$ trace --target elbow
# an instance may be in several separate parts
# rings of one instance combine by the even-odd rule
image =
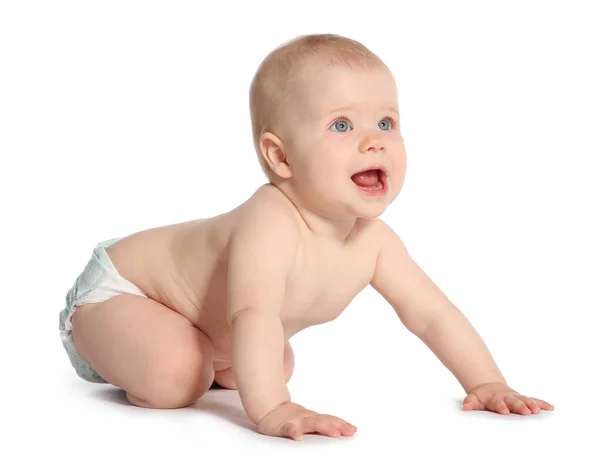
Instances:
[[[233,326],[234,322],[241,316],[243,315],[247,315],[252,309],[251,307],[246,307],[236,311],[232,314],[228,313],[227,319],[229,326]]]
[[[259,308],[254,306],[248,306],[236,311],[232,314],[228,314],[227,320],[230,326],[233,327],[234,323],[241,318],[246,319],[252,317],[260,318],[262,320],[268,319],[269,320],[274,319],[279,320],[279,313],[271,309],[268,309],[263,307]]]
[[[407,330],[418,337],[424,336],[434,319],[432,319],[417,312],[406,309],[396,309],[396,312],[401,322]]]
[[[414,335],[420,338],[425,335],[430,327],[431,322],[425,321],[421,321],[417,323],[405,324],[405,327]]]

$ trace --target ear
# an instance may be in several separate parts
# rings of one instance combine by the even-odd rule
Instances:
[[[283,142],[281,139],[272,133],[266,132],[261,135],[259,142],[260,150],[263,157],[273,172],[283,178],[287,178],[291,177],[292,173],[291,167],[287,160]]]

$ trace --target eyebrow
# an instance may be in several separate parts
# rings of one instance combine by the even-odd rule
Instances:
[[[349,106],[347,107],[342,107],[331,110],[320,116],[320,118],[323,118],[334,114],[335,113],[339,113],[345,111],[357,110],[354,106]],[[397,108],[395,107],[383,107],[382,110],[390,111],[394,112],[397,116],[399,116],[399,112]]]

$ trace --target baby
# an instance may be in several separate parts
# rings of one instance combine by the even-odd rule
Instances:
[[[238,391],[245,411],[260,433],[301,440],[306,432],[335,437],[353,435],[357,428],[340,418],[312,411],[292,401],[286,385],[294,369],[294,355],[288,339],[302,329],[335,320],[362,289],[371,284],[391,305],[407,329],[423,341],[459,381],[466,393],[462,409],[526,415],[555,408],[543,400],[525,397],[509,387],[485,345],[466,318],[416,264],[395,232],[379,218],[403,187],[407,155],[400,130],[396,84],[392,74],[379,57],[357,41],[333,34],[300,36],[271,52],[260,65],[250,87],[250,107],[253,137],[258,159],[268,179],[246,202],[222,215],[150,229],[99,243],[66,298],[59,325],[62,342],[78,375],[89,382],[106,382],[124,389],[131,404],[151,408],[177,408],[194,404],[214,383]]]

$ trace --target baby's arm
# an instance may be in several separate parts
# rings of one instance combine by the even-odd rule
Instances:
[[[335,417],[318,414],[292,402],[286,384],[284,372],[284,353],[285,339],[280,314],[286,290],[286,283],[294,265],[299,239],[299,230],[294,216],[282,204],[266,202],[246,203],[243,217],[234,231],[230,245],[228,272],[228,318],[232,328],[231,346],[232,370],[244,409],[251,420],[258,425],[258,432],[274,436],[287,436],[302,440],[302,433],[317,432],[331,436],[354,433],[352,426]]]
[[[421,339],[459,381],[468,396],[465,400],[465,409],[486,409],[506,413],[513,410],[526,414],[539,412],[539,408],[546,409],[553,409],[552,405],[540,400],[524,397],[508,387],[505,380],[492,356],[478,333],[462,313],[432,281],[410,256],[402,241],[389,226],[379,220],[377,223],[381,246],[377,260],[376,269],[371,284],[393,307],[406,328]]]
[[[227,311],[232,330],[231,344],[232,370],[244,409],[252,421],[256,423],[277,406],[290,401],[290,395],[287,388],[283,371],[284,335],[280,314],[288,277],[292,270],[298,244],[298,234],[289,214],[278,204],[266,203],[248,203],[244,214],[233,233],[230,245],[228,270]]]

